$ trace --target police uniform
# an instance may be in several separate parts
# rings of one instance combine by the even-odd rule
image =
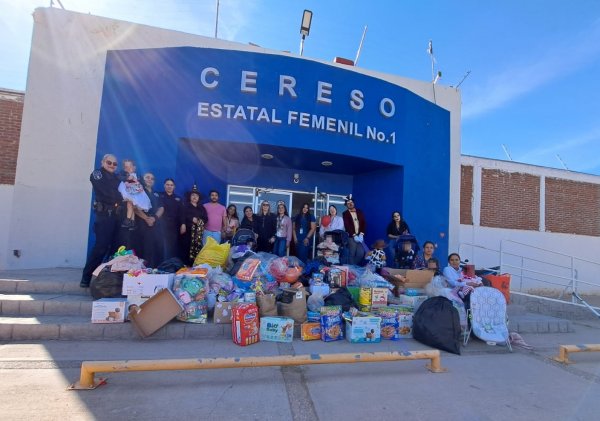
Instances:
[[[156,217],[156,213],[162,206],[162,202],[159,193],[155,192],[151,192],[145,189],[146,193],[150,199],[151,207],[145,214],[156,219],[154,225],[150,226],[141,218],[136,218],[136,223],[135,248],[139,256],[146,260],[150,267],[156,267],[162,262],[162,244],[159,237],[160,233],[159,221]]]
[[[163,247],[163,258],[166,259],[178,257],[178,243],[180,226],[183,222],[183,203],[180,197],[175,194],[168,195],[166,192],[159,193],[159,198],[164,209],[164,212],[161,219],[160,227],[162,231]]]
[[[117,247],[116,241],[118,237],[120,225],[120,214],[122,198],[118,190],[120,180],[116,174],[108,172],[104,168],[100,168],[93,171],[90,178],[95,196],[94,206],[95,218],[94,223],[95,243],[91,251],[88,256],[82,275],[80,287],[88,287],[90,283],[93,271],[101,264],[106,256],[113,253]]]

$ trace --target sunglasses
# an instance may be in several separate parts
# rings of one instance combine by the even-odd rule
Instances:
[[[112,166],[117,166],[118,164],[118,162],[114,161],[107,160],[105,161],[107,165]]]

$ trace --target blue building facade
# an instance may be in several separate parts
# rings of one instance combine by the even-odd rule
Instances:
[[[367,244],[386,236],[385,230],[393,211],[400,211],[421,243],[429,238],[438,244],[438,257],[448,253],[450,178],[450,112],[401,86],[339,66],[291,56],[211,48],[176,47],[172,48],[109,51],[107,55],[96,150],[97,163],[105,153],[114,153],[120,158],[134,158],[140,171],[153,171],[159,180],[174,177],[180,194],[196,183],[206,195],[212,188],[224,193],[230,185],[268,187],[273,189],[311,192],[316,191],[346,195],[352,193],[356,206],[367,214]]]

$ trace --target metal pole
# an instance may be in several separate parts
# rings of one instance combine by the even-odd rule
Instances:
[[[367,30],[367,26],[365,26],[364,29],[356,56],[354,62],[355,67],[358,63],[359,58],[362,48],[365,37]]]
[[[216,14],[215,29],[215,33],[214,37],[217,38],[218,29],[219,11],[220,0],[216,0]]]
[[[118,372],[151,371],[219,369],[226,368],[255,367],[288,366],[323,364],[342,364],[372,362],[401,361],[409,360],[428,359],[432,362],[426,366],[430,371],[437,373],[446,372],[441,366],[440,350],[427,350],[425,351],[404,351],[360,353],[314,354],[299,355],[295,356],[289,355],[283,355],[256,357],[214,358],[147,360],[99,361],[86,361],[82,362],[79,381],[70,386],[69,390],[86,390],[93,389],[100,385],[105,383],[105,379],[94,380],[95,373]]]
[[[575,278],[574,267],[574,259],[572,255],[570,259],[571,263],[571,280],[573,287],[573,291],[576,295],[578,293],[577,288],[577,283]],[[576,303],[576,301],[575,297],[572,296],[571,299],[572,303]]]
[[[300,56],[304,55],[303,54],[303,50],[304,46],[305,35],[303,35],[301,36],[300,49]]]

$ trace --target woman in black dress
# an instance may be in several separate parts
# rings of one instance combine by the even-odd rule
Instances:
[[[183,213],[183,222],[180,227],[181,253],[181,257],[185,265],[192,266],[196,257],[203,245],[202,239],[204,228],[204,224],[208,221],[208,217],[205,208],[200,202],[200,194],[195,185],[188,194],[189,200],[184,206]]]

